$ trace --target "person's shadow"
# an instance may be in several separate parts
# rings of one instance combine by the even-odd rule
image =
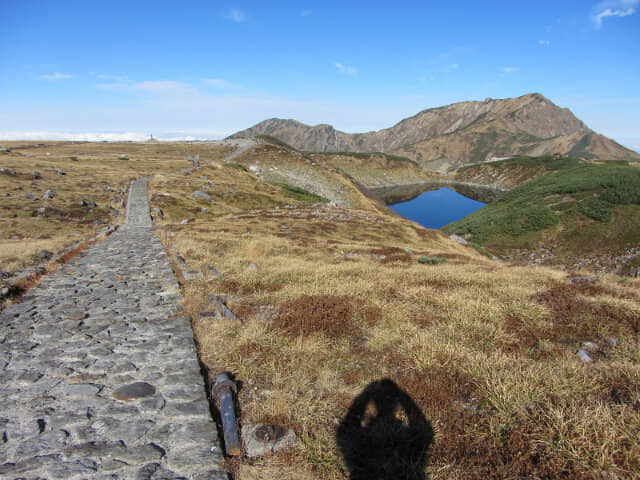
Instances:
[[[337,443],[349,470],[351,480],[400,480],[424,480],[428,449],[433,439],[433,428],[414,401],[389,378],[370,383],[365,389],[353,402],[337,431]]]

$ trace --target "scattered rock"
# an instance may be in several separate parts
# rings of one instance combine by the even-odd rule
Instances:
[[[265,170],[261,167],[256,165],[251,165],[248,167],[249,171],[250,171],[254,173],[261,173]]]
[[[589,363],[593,362],[593,360],[585,350],[581,349],[577,352],[577,356],[584,362]]]
[[[219,312],[223,317],[234,320],[240,319],[227,307],[226,302],[222,297],[215,295],[210,295],[209,300],[219,311]]]
[[[199,190],[195,190],[192,194],[192,197],[199,200],[203,200],[209,202],[211,201],[211,197],[207,194],[206,193]]]
[[[192,271],[183,271],[182,274],[183,278],[188,281],[198,280],[203,278],[203,274],[199,271],[195,270],[190,270]]]
[[[213,266],[209,265],[206,268],[208,272],[212,275],[216,277],[220,276],[220,272],[217,271]]]
[[[462,237],[455,234],[452,234],[448,237],[455,241],[463,245],[468,245],[468,242]]]
[[[189,218],[181,221],[180,224],[186,224],[194,222],[197,219],[193,218]]]
[[[53,254],[53,253],[47,250],[42,250],[39,255],[40,259],[46,259],[50,258]]]
[[[281,425],[268,425],[261,424],[257,425],[244,425],[242,428],[242,437],[244,441],[246,457],[257,457],[280,451],[285,449],[294,448],[297,444],[297,439],[295,433],[290,429]]]
[[[83,198],[80,203],[80,205],[81,207],[94,208],[98,205],[93,201],[88,200]]]
[[[112,397],[122,401],[126,401],[134,399],[147,397],[155,394],[156,390],[154,386],[148,383],[144,382],[135,382],[119,388],[112,395]]]
[[[6,174],[8,175],[15,176],[16,174],[16,172],[15,171],[8,168],[2,167],[4,168],[0,168],[0,173]]]
[[[164,215],[163,210],[158,207],[154,207],[153,210],[153,211],[157,217],[158,218],[164,218]]]
[[[211,212],[210,209],[209,209],[205,207],[201,207],[201,209],[200,209],[202,213],[209,213]]]
[[[589,353],[596,353],[600,350],[598,345],[592,342],[583,342],[581,346],[583,350]]]
[[[605,339],[605,341],[608,345],[612,347],[616,347],[618,343],[618,341],[616,338],[612,337],[609,337]]]
[[[36,200],[37,197],[36,196],[34,193],[27,193],[24,198],[30,200]]]
[[[46,190],[42,197],[44,199],[52,199],[56,196],[56,192],[53,190],[50,189]]]
[[[32,171],[34,172],[30,172],[31,177],[35,180],[36,179],[40,179],[41,177],[41,176],[40,172],[36,171]]]
[[[254,263],[252,263],[248,265],[247,270],[254,271],[258,271],[258,266]]]
[[[129,160],[129,156],[125,154],[122,154],[118,156],[118,159],[121,160]]]
[[[598,281],[598,278],[594,276],[580,276],[578,277],[571,277],[570,276],[569,281],[574,284],[583,284],[594,283]]]
[[[410,254],[408,255],[413,255],[413,251],[412,250],[408,248],[404,248],[403,251],[404,249],[405,253]]]

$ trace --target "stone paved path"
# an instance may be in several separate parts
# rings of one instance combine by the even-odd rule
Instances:
[[[22,303],[10,306],[0,316],[0,478],[50,479],[227,479],[228,475],[217,468],[223,454],[211,416],[188,318],[176,315],[179,290],[162,246],[152,230],[146,194],[146,178],[134,182],[130,191],[125,225],[105,241],[95,244],[45,279],[25,297]]]

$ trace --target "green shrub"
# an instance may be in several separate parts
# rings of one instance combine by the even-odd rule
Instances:
[[[328,203],[329,201],[327,198],[317,195],[306,190],[300,187],[295,186],[284,183],[276,184],[281,187],[281,193],[286,196],[293,198],[301,202],[306,204],[321,203]]]
[[[557,214],[546,205],[536,205],[523,210],[520,216],[523,218],[520,229],[522,232],[537,231],[554,226],[559,223],[559,218]]]
[[[596,196],[592,196],[583,200],[577,205],[580,212],[589,217],[602,222],[608,222],[611,220],[614,208],[614,205]]]
[[[234,162],[228,162],[228,164],[230,167],[245,171],[245,172],[249,172],[248,168],[245,166],[241,164]]]
[[[435,257],[423,256],[419,256],[417,260],[419,263],[424,264],[436,265],[439,264],[446,262],[448,260],[445,258]]]

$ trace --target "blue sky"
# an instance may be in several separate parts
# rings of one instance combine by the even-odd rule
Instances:
[[[66,136],[70,138],[140,138],[149,132],[160,138],[194,137],[217,138],[271,117],[294,118],[309,124],[328,123],[348,132],[381,129],[421,110],[459,101],[510,97],[538,91],[562,107],[568,107],[591,128],[640,151],[640,0],[500,2],[456,1],[272,1],[268,2],[186,1],[62,1],[0,0],[0,138]]]

